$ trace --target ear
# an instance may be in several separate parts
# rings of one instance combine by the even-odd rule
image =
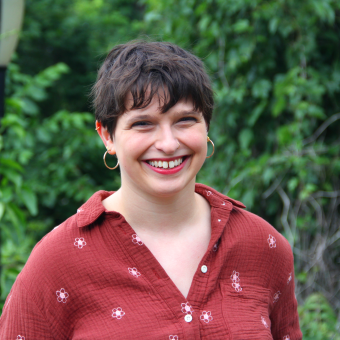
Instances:
[[[99,135],[108,151],[109,154],[113,155],[116,153],[115,149],[114,144],[106,127],[103,127],[101,123],[97,121],[96,122],[96,129]]]

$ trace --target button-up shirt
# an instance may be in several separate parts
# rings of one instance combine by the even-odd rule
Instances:
[[[239,340],[256,339],[295,340],[302,339],[297,312],[297,303],[294,293],[294,271],[292,250],[286,239],[269,224],[259,217],[245,210],[243,204],[227,197],[204,185],[196,184],[196,191],[208,201],[211,207],[211,239],[207,250],[196,271],[187,298],[182,295],[160,264],[120,213],[105,210],[102,201],[113,192],[99,191],[77,210],[76,214],[47,234],[35,247],[24,268],[17,278],[6,301],[0,321],[0,339],[23,339],[27,340],[46,339],[152,339],[161,340],[228,339]]]

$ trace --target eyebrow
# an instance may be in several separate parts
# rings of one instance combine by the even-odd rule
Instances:
[[[185,110],[178,112],[178,114],[183,116],[186,115],[190,114],[197,115],[201,115],[201,113],[193,110]]]
[[[146,120],[150,119],[155,115],[151,114],[141,114],[141,115],[130,117],[132,118],[128,119],[128,123],[132,123],[141,120]],[[196,111],[190,110],[183,110],[181,111],[175,112],[175,114],[181,116],[190,115],[194,115],[198,116],[202,114],[201,113]]]

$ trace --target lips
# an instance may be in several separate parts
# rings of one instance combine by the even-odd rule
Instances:
[[[185,165],[190,157],[191,156],[183,156],[181,157],[176,157],[165,159],[153,159],[145,161],[144,162],[149,168],[158,173],[164,175],[171,175],[176,173],[182,170]]]

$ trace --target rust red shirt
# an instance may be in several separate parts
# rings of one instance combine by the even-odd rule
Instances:
[[[101,201],[113,193],[102,191],[95,193],[74,215],[48,234],[37,244],[24,268],[17,278],[6,301],[0,323],[0,339],[23,339],[27,340],[46,339],[152,339],[161,340],[227,339],[240,340],[255,339],[296,340],[301,339],[294,288],[293,254],[287,240],[270,225],[258,216],[244,210],[244,205],[221,194],[206,186],[197,184],[196,191],[207,199],[211,206],[211,218],[212,234],[208,249],[197,269],[187,299],[183,296],[152,254],[120,213],[105,210]]]

